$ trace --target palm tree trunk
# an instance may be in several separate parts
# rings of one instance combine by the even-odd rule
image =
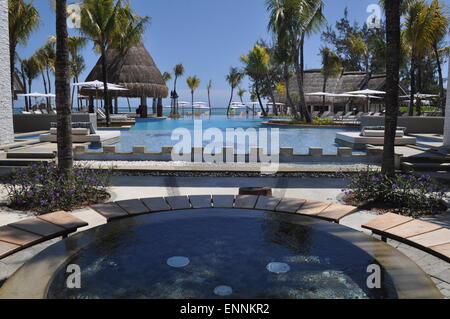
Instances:
[[[56,33],[57,37],[56,50],[56,62],[55,81],[56,97],[57,119],[57,133],[58,155],[58,166],[64,170],[70,170],[73,166],[72,138],[71,131],[72,127],[71,120],[70,95],[70,81],[69,60],[68,43],[67,20],[67,0],[60,0],[56,2]]]
[[[110,115],[110,109],[108,92],[107,81],[107,76],[106,55],[106,49],[104,45],[102,48],[102,54],[101,58],[102,62],[102,75],[104,87],[104,105],[106,118],[107,126],[110,126],[111,122]]]
[[[415,69],[416,61],[414,55],[415,53],[413,49],[411,62],[410,77],[410,85],[411,89],[410,96],[409,115],[409,116],[413,116],[414,112],[414,103],[416,91],[416,84]]]
[[[231,104],[233,97],[234,91],[234,87],[231,87],[231,94],[227,109],[227,116],[229,115],[229,111],[230,111]]]
[[[27,85],[26,81],[25,76],[22,75],[22,79],[24,87],[24,93],[28,92],[27,91]],[[25,111],[29,112],[29,101],[27,97],[25,97]]]
[[[436,57],[436,61],[438,70],[439,84],[440,94],[440,98],[442,110],[442,115],[445,116],[445,107],[444,103],[445,99],[445,93],[443,76],[442,71],[442,67],[439,55],[438,48],[437,44],[435,43],[433,46],[434,53]]]
[[[326,76],[324,76],[323,91],[324,92],[326,92],[326,89],[328,77]],[[323,99],[323,106],[325,107],[326,100],[326,96],[324,94]]]
[[[10,68],[11,72],[10,76],[11,80],[10,86],[11,84],[12,102],[12,107],[14,107],[14,81],[15,63],[16,49],[16,45],[15,43],[11,43],[10,46]]]
[[[299,109],[300,115],[307,123],[311,123],[311,117],[309,113],[306,108],[306,104],[304,92],[303,81],[303,72],[301,68],[301,64],[297,61],[299,61],[299,54],[300,48],[296,48],[293,53],[294,59],[294,65],[295,67],[298,86],[299,94]]]
[[[261,98],[259,90],[259,85],[257,80],[255,83],[255,92],[261,109],[263,117],[267,117],[267,113],[265,109],[264,108]]]
[[[194,117],[194,92],[195,91],[191,90],[191,97],[192,105],[191,103],[192,111],[192,117]]]
[[[44,90],[45,94],[48,94],[47,83],[44,72],[41,72],[41,74],[44,86]],[[48,97],[46,99],[46,103],[47,109],[49,112],[50,105],[50,101]]]
[[[395,140],[399,107],[398,103],[399,83],[400,57],[401,48],[400,41],[400,0],[385,1],[386,21],[387,50],[386,71],[386,85],[387,89],[386,100],[385,129],[384,147],[382,165],[382,169],[385,174],[391,175],[395,174]]]
[[[422,87],[422,72],[423,70],[421,66],[421,61],[418,61],[417,66],[417,90],[416,88],[417,93],[421,93],[423,92]],[[420,98],[417,98],[416,101],[416,111],[418,116],[422,115],[421,114],[421,103]]]
[[[286,93],[286,98],[287,104],[291,109],[294,114],[296,114],[296,111],[297,111],[293,104],[293,102],[290,94],[290,90],[289,86],[290,86],[289,80],[290,82],[289,71],[289,67],[288,63],[285,63],[284,66],[284,74]],[[297,117],[296,115],[294,116]]]
[[[32,79],[28,79],[28,93],[31,94],[32,92],[31,93],[32,87]],[[30,107],[32,107],[31,97],[26,97],[28,98]]]
[[[304,78],[304,65],[305,67],[304,60],[304,48],[305,34],[303,33],[301,37],[300,44],[300,66],[302,81]]]

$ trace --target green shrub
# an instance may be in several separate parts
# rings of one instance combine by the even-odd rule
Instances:
[[[69,211],[75,208],[96,203],[103,202],[109,198],[109,194],[106,189],[110,186],[110,170],[95,170],[88,167],[75,166],[72,170],[65,172],[61,170],[53,163],[45,164],[34,164],[27,168],[13,171],[7,180],[5,185],[7,190],[9,202],[9,207],[20,210],[30,210],[42,214],[60,210],[64,210]]]
[[[331,125],[335,124],[333,120],[334,119],[326,119],[328,118],[323,119],[319,117],[314,117],[312,121],[312,124],[317,125]]]
[[[388,209],[400,214],[410,216],[414,216],[424,214],[432,214],[439,213],[447,208],[443,200],[445,194],[442,190],[443,188],[428,175],[423,175],[419,177],[411,174],[397,174],[393,176],[388,176],[369,167],[350,177],[350,183],[347,189],[342,190],[346,196],[346,201],[368,204],[375,207]]]

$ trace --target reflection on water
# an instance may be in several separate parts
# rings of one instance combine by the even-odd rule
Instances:
[[[153,215],[151,222],[128,224],[122,228],[117,225],[117,231],[109,231],[73,259],[69,264],[77,264],[82,268],[81,289],[66,289],[66,275],[64,268],[55,278],[49,290],[49,298],[267,298],[374,298],[395,297],[389,278],[385,278],[383,290],[370,291],[365,287],[367,266],[374,262],[370,256],[349,243],[309,226],[290,222],[285,218],[280,219],[268,213],[254,212],[235,214],[221,214],[215,211],[210,214],[187,212]],[[184,260],[183,267],[172,267],[167,264]]]

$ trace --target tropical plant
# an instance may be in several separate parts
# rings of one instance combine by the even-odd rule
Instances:
[[[421,63],[424,57],[433,47],[433,40],[432,33],[434,29],[435,18],[435,14],[425,2],[425,0],[416,0],[409,4],[405,17],[404,28],[402,32],[402,38],[404,46],[409,50],[411,59],[410,68],[410,106],[409,115],[413,116],[414,101],[419,99],[415,99],[415,94],[422,89],[421,68]],[[420,103],[416,103],[416,108],[419,115],[421,114]],[[416,74],[419,77],[416,79]]]
[[[400,9],[400,0],[392,0],[385,3],[386,21],[386,31],[387,47],[386,68],[387,72],[386,77],[386,97],[385,128],[384,147],[382,163],[382,169],[384,174],[391,176],[395,174],[395,143],[397,127],[399,104],[398,100],[399,86],[400,56],[401,52]]]
[[[39,76],[40,70],[39,62],[35,55],[30,57],[30,58],[22,60],[21,62],[23,71],[28,83],[28,92],[31,93],[32,91],[32,84],[34,80],[35,79]],[[31,103],[31,99],[32,98],[28,97],[29,102],[29,105],[33,105]]]
[[[428,175],[415,176],[411,174],[399,174],[387,175],[369,167],[358,172],[350,177],[350,182],[347,188],[343,190],[347,202],[358,205],[364,205],[386,209],[405,215],[415,217],[419,215],[427,215],[439,213],[447,209],[443,199],[445,195],[442,185],[438,184]],[[390,7],[387,3],[386,8],[386,13]]]
[[[168,72],[165,72],[162,74],[164,82],[166,82],[166,83],[172,79],[172,75]]]
[[[67,26],[67,0],[58,0],[56,3],[56,54],[55,77],[56,102],[57,118],[57,147],[58,165],[60,170],[69,172],[73,166],[72,137],[71,132],[72,128],[70,100],[70,72],[69,49],[69,44]]]
[[[244,64],[244,68],[245,74],[251,78],[253,82],[254,90],[258,100],[263,115],[267,117],[267,113],[263,106],[261,98],[261,91],[262,83],[267,77],[269,73],[270,57],[267,48],[256,44],[249,52],[247,55],[242,55],[241,60]]]
[[[336,54],[327,47],[323,47],[320,51],[320,53],[322,60],[322,74],[324,78],[323,87],[323,92],[326,92],[328,78],[336,76],[341,72],[342,68],[340,58]],[[325,95],[323,98],[323,103],[325,106]]]
[[[444,81],[442,71],[442,63],[441,59],[444,54],[445,56],[446,50],[441,48],[441,44],[444,40],[449,30],[450,18],[444,7],[439,0],[433,0],[430,6],[430,10],[433,12],[434,18],[433,18],[431,35],[432,39],[432,48],[438,71],[439,89],[440,96],[443,113],[445,114],[445,104],[444,106],[445,96]]]
[[[209,115],[211,115],[211,95],[210,97],[211,90],[213,86],[212,84],[212,80],[209,80],[207,87],[208,100],[208,104],[210,112]]]
[[[69,211],[82,206],[103,202],[109,198],[107,190],[110,184],[110,170],[95,170],[88,167],[81,166],[77,166],[69,170],[64,170],[53,163],[44,163],[42,164],[34,164],[30,167],[18,170],[14,170],[7,179],[5,185],[7,191],[9,202],[9,207],[21,210],[30,210],[42,214],[48,213],[59,210],[65,210]]]
[[[110,117],[111,108],[107,85],[108,81],[108,67],[106,59],[106,52],[108,48],[114,48],[123,51],[128,47],[132,46],[140,42],[144,30],[144,26],[148,21],[148,17],[141,17],[133,13],[130,8],[127,1],[124,6],[122,0],[81,0],[81,31],[86,37],[94,42],[95,48],[101,55],[102,73],[102,77],[104,89],[104,102],[107,125],[109,126],[111,122]]]
[[[199,87],[200,83],[200,79],[195,76],[193,76],[187,78],[186,82],[191,91],[192,103],[192,113],[194,116],[194,96],[195,90]]]
[[[241,103],[244,103],[243,100],[244,95],[248,92],[245,89],[239,88],[237,92],[237,94],[240,99]]]
[[[227,115],[231,114],[230,113],[230,109],[232,101],[234,94],[234,90],[238,87],[242,80],[244,76],[244,74],[243,73],[239,71],[239,69],[235,67],[231,67],[227,76],[226,74],[226,80],[230,86],[231,90],[231,94],[227,109]]]
[[[299,93],[299,108],[300,114],[309,124],[312,119],[306,107],[303,85],[304,59],[304,41],[306,36],[318,30],[325,20],[322,13],[323,3],[321,0],[266,0],[266,6],[269,13],[269,22],[268,27],[276,36],[279,42],[285,43],[285,46],[291,50],[290,54],[290,58],[294,65]]]
[[[71,73],[74,82],[77,83],[79,82],[79,78],[81,74],[86,68],[85,60],[84,60],[83,56],[79,55],[75,55],[77,56],[72,57],[70,61],[70,65]],[[75,85],[72,89],[72,100],[71,105],[73,109],[74,94],[75,92]],[[78,109],[80,108],[78,102]]]
[[[349,46],[351,51],[356,55],[362,56],[364,59],[364,64],[365,70],[367,73],[370,71],[369,56],[369,50],[368,45],[365,40],[364,40],[360,34],[356,35],[357,34],[351,34],[348,38]]]
[[[27,87],[26,75],[25,73],[24,66],[23,62],[24,60],[20,58],[21,57],[17,55],[17,59],[19,60],[20,68],[16,68],[15,72],[22,80],[24,88],[24,92],[28,92]],[[28,111],[29,111],[29,99],[27,98],[25,98],[25,110]]]
[[[184,65],[180,63],[180,64],[175,65],[174,69],[173,70],[175,78],[174,81],[174,89],[173,93],[174,99],[173,108],[171,113],[176,114],[178,114],[178,106],[175,102],[178,97],[177,90],[176,91],[177,85],[177,80],[184,75],[185,71]]]
[[[32,1],[28,2],[28,3],[23,0],[8,0],[9,34],[10,65],[11,75],[11,89],[14,93],[14,76],[16,52],[16,48],[19,43],[26,44],[32,32],[36,30],[40,23],[40,17],[38,12]]]

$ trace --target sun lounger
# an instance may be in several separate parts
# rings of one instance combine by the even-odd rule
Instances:
[[[320,118],[323,119],[325,119],[329,117],[331,112],[329,111],[327,111],[323,113]]]
[[[90,122],[78,122],[74,122],[72,128],[72,141],[75,143],[88,143],[88,142],[97,144],[118,142],[120,140],[121,132],[119,131],[96,131]],[[57,142],[57,132],[56,123],[52,123],[52,126],[49,133],[40,135],[40,142]]]

